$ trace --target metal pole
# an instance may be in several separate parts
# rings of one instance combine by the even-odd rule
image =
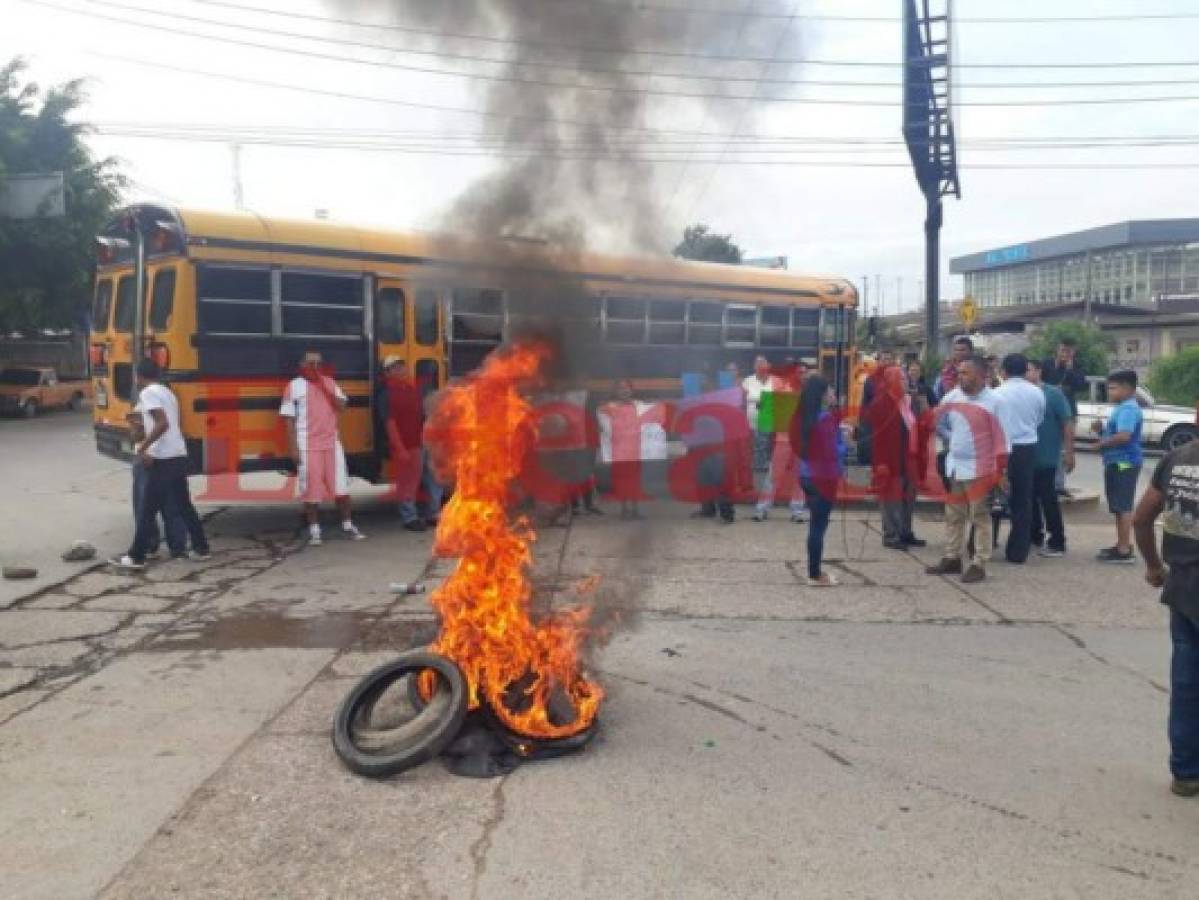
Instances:
[[[232,166],[234,205],[236,210],[242,210],[245,208],[244,203],[244,194],[242,178],[241,159],[242,144],[234,142],[230,145],[232,157]]]
[[[1093,266],[1092,253],[1089,249],[1085,256],[1086,271],[1085,286],[1084,311],[1083,322],[1088,325],[1092,323],[1092,288],[1093,286],[1092,273]]]
[[[135,277],[135,316],[133,325],[131,363],[133,369],[131,391],[131,405],[137,405],[139,394],[136,372],[138,365],[145,355],[144,338],[146,305],[145,301],[146,287],[145,241],[141,225],[135,213],[130,216],[134,233],[135,263],[134,271]]]
[[[940,196],[931,191],[926,194],[927,202],[927,213],[925,225],[926,250],[925,267],[925,325],[926,345],[925,356],[926,362],[940,356],[940,304],[939,277],[940,271],[939,252],[940,234],[943,221],[943,210]]]

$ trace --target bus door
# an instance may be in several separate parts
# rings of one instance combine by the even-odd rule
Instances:
[[[410,340],[411,330],[409,323],[411,316],[411,287],[406,282],[389,278],[378,278],[376,282],[374,305],[374,348],[375,358],[372,370],[381,378],[384,359],[393,355],[410,362],[411,356]],[[385,423],[387,415],[381,391],[372,389],[372,415],[374,447],[378,453],[386,447]]]
[[[409,363],[410,370],[424,397],[438,390],[444,385],[446,376],[445,327],[444,311],[446,304],[446,293],[443,289],[425,286],[415,288],[411,312]]]

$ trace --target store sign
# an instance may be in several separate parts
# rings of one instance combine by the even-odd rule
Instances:
[[[1031,257],[1029,245],[1019,245],[1011,247],[990,251],[986,255],[986,263],[990,266],[1006,265],[1028,261]]]

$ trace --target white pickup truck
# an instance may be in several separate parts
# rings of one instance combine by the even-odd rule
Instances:
[[[1138,387],[1136,399],[1144,414],[1143,441],[1146,446],[1156,446],[1167,452],[1199,438],[1199,428],[1196,424],[1196,410],[1192,408],[1158,404],[1150,392],[1143,387]],[[1092,423],[1096,421],[1107,422],[1114,404],[1108,403],[1105,378],[1091,375],[1088,379],[1089,395],[1078,396],[1078,417],[1076,432],[1079,441],[1093,441]]]

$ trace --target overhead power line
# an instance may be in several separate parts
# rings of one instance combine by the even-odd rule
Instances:
[[[900,88],[902,80],[873,81],[800,78],[774,78],[761,75],[712,74],[649,69],[617,68],[551,61],[546,59],[484,56],[441,49],[435,50],[400,47],[330,36],[307,34],[201,17],[109,0],[81,0],[93,5],[218,27],[240,32],[295,39],[356,49],[497,65],[518,65],[522,68],[555,70],[567,72],[635,78],[645,77],[721,83],[752,83],[758,85],[769,85],[870,88]],[[962,90],[1073,88],[1144,87],[1198,85],[1198,79],[1160,79],[1150,80],[1096,82],[1092,81],[1055,82],[1033,81],[1001,83],[957,83],[955,87]],[[212,3],[211,5],[290,16],[291,14],[234,4]],[[364,64],[376,64],[365,60],[352,60]],[[318,17],[314,17],[321,21],[341,21]],[[727,59],[714,54],[713,60]],[[300,18],[314,18],[297,13]],[[438,32],[421,32],[433,36]]]
[[[1171,13],[1147,13],[1029,16],[954,16],[955,23],[968,24],[1098,23],[1103,22],[1160,21],[1199,19],[1199,12],[1175,12]],[[629,14],[648,13],[770,20],[791,18],[787,13],[759,12],[646,3],[637,1],[629,3],[606,3],[618,9],[626,9]],[[802,13],[795,16],[795,20],[860,23],[897,23],[903,21],[899,16],[855,15],[828,13]],[[250,12],[285,15],[289,13],[219,0],[192,0],[198,3]],[[293,17],[338,24],[354,25],[365,24],[351,20],[297,13]],[[573,0],[574,4],[605,5],[593,0]],[[560,3],[566,0],[554,0]]]
[[[66,6],[46,0],[21,0],[29,4],[114,22],[137,28],[169,33],[188,38],[315,59],[480,81],[493,81],[559,89],[623,94],[627,95],[728,102],[745,101],[807,105],[867,107],[885,108],[899,105],[895,101],[857,98],[803,97],[721,93],[715,94],[698,91],[673,91],[617,85],[551,81],[513,75],[477,73],[362,59],[207,34],[181,32],[168,26],[130,20]],[[1197,95],[1166,95],[1131,97],[1104,97],[1021,100],[973,101],[955,103],[960,107],[1036,107],[1155,104],[1199,100]]]
[[[264,9],[208,0],[194,0],[212,5],[228,6],[269,15],[281,15],[357,25],[364,28],[386,28],[438,39],[472,40],[574,52],[606,53],[630,56],[660,56],[666,58],[683,58],[730,63],[768,63],[831,67],[898,69],[903,63],[892,61],[842,60],[797,57],[737,56],[716,53],[603,47],[517,40],[454,32],[375,25]],[[253,31],[366,48],[391,53],[405,53],[469,59],[478,62],[519,62],[523,61],[419,50],[318,36],[261,29],[250,26],[102,0],[81,0],[86,3],[222,27]],[[1199,68],[1199,60],[1165,61],[1143,61],[966,63],[954,63],[953,69],[998,70],[1017,69],[1078,70],[1082,69],[1177,68]],[[192,34],[163,26],[121,18],[98,12],[53,3],[48,0],[20,0],[26,3],[122,24],[178,34],[242,44],[251,48],[308,53],[312,51],[292,51],[287,48],[239,41],[214,35]],[[629,72],[635,74],[669,77],[692,77],[679,73],[653,72]],[[751,82],[761,81],[755,77],[724,79]],[[571,66],[578,71],[606,71]],[[340,61],[352,61],[343,57],[334,57]],[[391,64],[399,68],[419,69]]]

